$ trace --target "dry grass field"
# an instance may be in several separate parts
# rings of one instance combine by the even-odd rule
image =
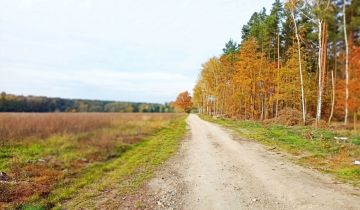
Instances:
[[[86,174],[87,170],[96,170],[99,166],[109,163],[119,157],[125,152],[131,149],[144,140],[167,128],[172,128],[172,123],[183,121],[183,115],[173,114],[126,114],[104,113],[63,113],[41,114],[5,113],[0,115],[0,203],[0,207],[15,207],[29,202],[47,199],[53,190],[69,185],[77,179],[91,180],[92,175]],[[82,187],[76,185],[73,192]]]

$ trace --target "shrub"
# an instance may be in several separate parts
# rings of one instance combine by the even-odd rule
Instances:
[[[294,108],[285,108],[281,110],[280,110],[277,117],[265,121],[268,123],[271,123],[280,124],[288,126],[303,125],[302,112]],[[311,124],[314,122],[314,118],[313,118],[309,115],[307,115],[306,118],[306,124]]]

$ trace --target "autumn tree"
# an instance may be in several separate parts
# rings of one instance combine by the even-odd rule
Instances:
[[[295,0],[289,0],[287,5],[291,15],[293,21],[295,34],[296,39],[297,43],[298,62],[299,76],[300,80],[301,100],[301,106],[303,122],[305,125],[306,121],[306,116],[305,97],[304,90],[303,71],[302,64],[301,47],[300,40],[295,12],[296,8],[299,3],[299,1]]]
[[[323,118],[328,119],[329,124],[333,120],[346,120],[352,113],[354,123],[358,115],[360,103],[359,94],[359,76],[360,18],[359,1],[349,0],[286,0],[284,6],[279,0],[275,0],[269,14],[263,9],[253,14],[241,31],[242,39],[239,46],[233,39],[227,42],[221,56],[211,58],[203,63],[194,91],[194,103],[201,113],[211,115],[220,115],[228,117],[242,119],[262,120],[278,117],[278,111],[285,108],[296,109],[302,111],[302,118],[304,123],[314,117],[318,123]]]
[[[359,84],[360,78],[360,47],[354,47],[351,52],[351,57],[350,55],[349,63],[351,64],[349,69],[352,76],[349,82],[349,92],[351,93],[348,100],[349,105],[349,109],[353,114],[353,120],[354,128],[355,130],[356,126],[357,117],[360,111],[360,82]]]
[[[176,101],[172,103],[172,105],[178,113],[179,112],[183,112],[190,113],[191,110],[193,105],[192,101],[192,97],[190,95],[188,91],[184,91],[186,92],[182,92],[177,96]]]

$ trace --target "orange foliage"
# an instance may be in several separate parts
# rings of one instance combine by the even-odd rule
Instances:
[[[349,60],[350,66],[350,75],[349,90],[350,94],[349,99],[349,109],[354,112],[355,112],[359,111],[360,105],[360,47],[354,47],[350,55],[350,62]]]
[[[189,93],[188,91],[184,91],[186,92],[182,92],[177,96],[176,101],[171,104],[175,109],[178,112],[183,112],[190,113],[193,104],[192,103],[192,98]]]

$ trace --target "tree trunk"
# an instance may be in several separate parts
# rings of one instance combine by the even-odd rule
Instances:
[[[245,121],[247,118],[247,106],[246,108],[247,104],[246,102],[247,102],[246,98],[245,96],[245,100],[244,104],[245,108],[244,113],[245,116],[244,117]]]
[[[322,93],[324,90],[325,82],[325,78],[327,78],[327,45],[328,27],[328,23],[326,22],[323,23],[322,38],[322,84]]]
[[[221,91],[223,92],[222,96],[223,94],[222,108],[221,114],[224,115],[225,111],[225,107],[224,109],[225,105],[225,95],[224,91],[226,90]]]
[[[332,97],[331,112],[329,117],[328,124],[332,123],[331,122],[331,120],[333,116],[335,101],[335,85],[334,70],[331,71],[331,75],[332,91]]]
[[[349,83],[349,79],[348,64],[349,56],[348,39],[347,35],[346,18],[346,2],[347,1],[343,0],[343,17],[344,31],[345,49],[345,113],[344,124],[347,125],[348,123],[348,107],[349,91],[349,87],[348,89]]]
[[[333,116],[336,97],[335,92],[336,77],[337,65],[337,58],[336,49],[337,41],[336,36],[337,34],[335,30],[335,34],[333,40],[333,57],[334,61],[333,65],[333,69],[331,73],[332,92],[332,101],[331,112],[329,117],[328,124],[330,124]],[[335,21],[335,23],[335,29],[337,26]]]
[[[303,75],[302,70],[301,53],[301,48],[299,36],[298,32],[297,25],[294,13],[294,9],[293,11],[292,9],[291,14],[294,24],[295,33],[297,41],[298,53],[299,70],[301,90],[301,95],[302,115],[304,126],[306,123],[306,114],[305,101],[304,92]]]
[[[206,103],[207,109],[206,107],[207,111],[207,115],[210,115],[209,104],[209,99],[210,98],[206,97]]]
[[[318,40],[319,44],[318,55],[318,95],[317,106],[316,121],[316,125],[317,127],[319,120],[320,122],[321,116],[322,96],[322,51],[323,53],[322,46],[322,32],[323,22],[324,21],[320,20],[318,22]]]
[[[280,78],[280,48],[279,50],[280,42],[279,34],[278,32],[277,47],[277,52],[278,56],[277,61],[277,83],[276,92],[277,92],[276,96],[276,100],[275,117],[279,116],[278,115],[279,98],[280,90],[280,80],[279,82]]]
[[[357,117],[357,110],[355,110],[353,116],[353,127],[354,131],[356,131]]]

